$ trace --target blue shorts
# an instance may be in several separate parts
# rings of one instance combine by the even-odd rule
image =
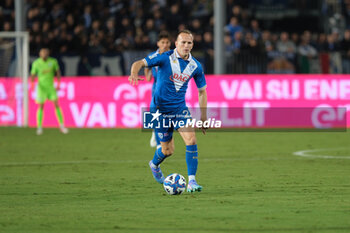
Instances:
[[[160,118],[160,122],[159,127],[154,128],[155,133],[160,138],[158,139],[162,142],[167,142],[171,140],[172,139],[174,130],[177,130],[182,127],[186,125],[187,121],[191,119],[191,114],[187,106],[185,106],[176,111],[169,112],[163,113],[165,112],[159,112],[163,114]],[[155,106],[151,104],[151,112],[156,112],[157,110]]]

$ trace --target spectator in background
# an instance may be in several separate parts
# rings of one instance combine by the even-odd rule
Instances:
[[[350,29],[347,29],[344,33],[344,37],[342,41],[341,40],[342,54],[342,70],[344,74],[350,74]]]
[[[234,47],[231,35],[229,34],[225,34],[224,39],[224,44],[226,63],[226,72],[233,73],[233,68],[235,63],[234,62]]]
[[[14,29],[12,23],[8,21],[5,21],[4,25],[3,26],[3,31],[13,31]]]
[[[265,52],[268,52],[272,50],[273,48],[273,44],[271,40],[271,35],[270,31],[266,30],[265,29],[262,33],[262,36],[260,41],[261,45],[261,46]]]
[[[210,0],[200,0],[196,2],[198,3],[194,5],[192,13],[192,17],[197,18],[204,18],[209,16],[211,11],[212,11],[212,1]]]
[[[269,60],[268,67],[268,72],[271,73],[294,73],[295,71],[294,58],[295,58],[296,48],[293,42],[289,40],[289,34],[286,32],[282,32],[279,39],[276,38],[277,34],[274,34],[273,37],[274,43],[271,43],[271,48],[269,48],[267,55]]]
[[[278,41],[276,46],[278,51],[282,53],[291,54],[292,54],[293,57],[296,51],[296,46],[293,41],[290,40],[288,32],[282,32],[280,35],[280,40]]]
[[[149,38],[151,46],[155,46],[157,43],[158,34],[156,28],[155,30],[154,20],[150,18],[151,19],[147,19],[146,22],[145,27],[145,31],[147,35]]]
[[[231,36],[229,34],[225,34],[224,38],[225,54],[226,58],[230,58],[233,55],[234,51],[234,47]]]
[[[210,54],[205,46],[204,33],[212,30],[214,24],[212,0],[181,0],[177,1],[157,0],[144,1],[138,0],[133,1],[119,0],[91,0],[87,1],[81,0],[70,1],[50,0],[27,0],[27,26],[30,33],[30,54],[37,54],[39,48],[43,46],[51,48],[53,54],[63,52],[71,52],[72,54],[85,55],[89,52],[107,52],[133,50],[144,50],[148,48],[153,48],[155,35],[165,29],[172,34],[188,28],[194,32],[195,53]],[[283,36],[273,31],[264,30],[256,19],[254,19],[255,13],[253,8],[247,9],[250,1],[238,0],[226,0],[227,19],[230,23],[225,26],[225,31],[231,35],[231,46],[225,37],[225,45],[229,51],[238,54],[242,51],[242,46],[248,48],[253,37],[258,43],[258,47],[262,49],[262,53],[269,54],[269,60],[273,60],[280,56],[279,52],[288,54],[279,47]],[[334,61],[326,54],[330,52],[341,51],[343,60],[345,54],[340,43],[343,36],[342,25],[338,25],[336,20],[332,28],[325,28],[326,32],[333,31],[333,38],[322,33],[314,31],[312,35],[309,31],[305,31],[301,37],[307,37],[310,46],[316,49],[316,54],[326,55],[330,58],[329,62]],[[0,31],[14,31],[14,0],[1,0],[0,5]],[[348,28],[350,27],[350,0],[343,0],[343,15],[339,18],[347,18]],[[290,40],[296,47],[300,42],[298,33],[293,33]],[[295,59],[304,56],[299,52],[299,48],[303,48],[304,52],[307,47],[303,45],[296,48]],[[341,30],[334,34],[334,29]],[[294,65],[303,64],[295,61]]]
[[[71,13],[67,15],[66,20],[67,26],[67,30],[69,34],[74,34],[74,29],[77,24],[75,21],[75,19],[73,15],[73,13],[72,15]]]
[[[242,32],[243,30],[243,29],[239,23],[238,19],[237,17],[233,17],[230,19],[230,23],[225,27],[225,32],[231,33],[230,34],[233,39],[235,38],[235,34],[238,32]]]
[[[88,31],[89,34],[92,34],[97,35],[98,33],[101,29],[101,23],[100,21],[96,19],[96,20],[93,21],[91,27]]]
[[[261,62],[261,50],[256,39],[252,36],[251,36],[247,42],[242,48],[242,49],[244,52],[244,53],[242,57],[244,59],[246,66],[246,72],[250,74],[256,74],[261,72],[259,68],[259,66]]]
[[[258,21],[255,19],[251,20],[250,34],[251,33],[252,33],[252,37],[253,36],[255,40],[259,40],[261,37],[261,32]]]
[[[153,12],[154,22],[155,27],[157,31],[161,31],[162,24],[163,26],[164,24],[164,19],[163,21],[164,15],[163,17],[162,11],[158,10],[157,10]]]
[[[309,32],[304,32],[301,39],[302,39],[300,45],[298,47],[298,53],[302,56],[309,57],[307,58],[312,58],[316,56],[317,55],[317,51],[310,43],[310,36]]]
[[[275,48],[277,44],[277,43],[279,40],[279,34],[275,32],[273,33],[271,33],[271,37],[270,38],[272,43]]]
[[[92,15],[91,16],[92,9],[91,5],[86,5],[84,8],[84,15],[83,13],[84,24],[85,28],[90,28],[91,25],[93,20]]]
[[[13,21],[15,17],[14,12],[14,0],[1,0],[4,1],[1,5],[2,5],[2,14],[4,19],[9,22]]]
[[[335,34],[331,33],[333,34],[328,34],[327,37],[326,45],[325,50],[328,52],[336,52],[340,50],[340,44],[336,41],[336,37]]]
[[[242,48],[243,50],[245,46],[249,45],[252,39],[254,39],[252,33],[248,32],[247,31],[244,35],[243,33],[244,37],[243,44],[242,43]]]
[[[350,1],[345,0],[343,4],[343,15],[345,16],[346,24],[347,25],[349,26],[350,24]]]
[[[209,31],[208,31],[204,33],[203,38],[203,47],[206,48],[205,51],[205,73],[211,74],[214,73],[213,61],[214,57],[214,52],[213,37],[212,33]]]
[[[204,44],[203,42],[203,38],[202,34],[195,34],[194,37],[194,43],[195,45],[193,49],[194,52],[198,52],[198,51],[202,52],[206,49]]]
[[[131,23],[129,18],[125,17],[121,19],[121,21],[120,25],[117,26],[118,30],[116,31],[117,35],[121,36],[125,34],[128,29],[133,29],[133,27]],[[140,25],[142,26],[138,27],[139,28],[140,28],[145,25]]]
[[[202,25],[200,20],[198,19],[194,19],[191,21],[190,30],[192,31],[197,33],[195,34],[202,34],[204,33]]]
[[[54,4],[52,9],[49,15],[49,17],[53,20],[59,19],[57,20],[59,20],[63,18],[65,14],[65,12],[63,8],[61,3],[58,3]]]
[[[232,8],[232,13],[230,17],[232,18],[233,17],[237,18],[237,19],[240,23],[242,20],[242,9],[240,5],[234,5]],[[246,26],[248,26],[247,24]]]
[[[87,57],[86,56],[82,56],[80,59],[79,63],[78,64],[78,73],[82,76],[89,76],[93,75],[92,72],[92,68],[89,62]]]
[[[120,0],[113,0],[109,1],[109,11],[112,17],[113,16],[117,16],[115,15],[120,14],[125,7],[125,5],[124,1]]]
[[[296,54],[296,46],[289,38],[289,34],[286,32],[282,32],[280,35],[280,40],[277,42],[276,47],[278,51],[279,51],[281,55],[281,59],[284,59],[286,63],[292,63],[287,65],[289,66],[287,67],[294,67]]]
[[[299,38],[299,34],[295,32],[294,31],[291,35],[291,39],[296,46],[299,45],[300,42]]]
[[[178,25],[184,22],[184,17],[179,11],[180,9],[178,4],[174,4],[170,6],[170,11],[166,13],[166,23],[169,28],[169,30],[174,31],[177,29]]]
[[[317,42],[317,46],[316,48],[319,53],[325,52],[327,49],[326,50],[327,44],[327,35],[324,33],[320,33],[318,36]]]
[[[298,61],[301,73],[310,73],[311,60],[316,57],[317,53],[318,55],[316,48],[313,47],[310,43],[310,35],[308,31],[305,31],[303,35],[302,36],[301,42],[297,49],[298,53],[300,56],[299,61]]]
[[[234,53],[236,54],[240,53],[241,48],[243,43],[242,41],[242,37],[243,35],[241,31],[237,31],[239,32],[236,32],[234,37],[233,42]],[[231,36],[232,38],[232,35]]]
[[[105,31],[106,35],[109,35],[115,37],[116,33],[116,26],[115,19],[111,17],[111,18],[108,19],[105,25],[105,26],[104,33]],[[96,29],[98,30],[95,30],[95,34],[98,34],[100,32],[99,28]],[[100,21],[95,21],[93,22],[97,24],[95,26],[97,27],[99,26],[98,23]]]

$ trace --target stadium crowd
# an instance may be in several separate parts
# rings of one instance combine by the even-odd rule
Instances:
[[[131,50],[152,50],[156,48],[157,35],[161,31],[168,31],[172,36],[173,42],[177,31],[187,28],[193,32],[195,44],[194,53],[198,53],[203,59],[207,73],[213,73],[213,0],[152,0],[146,1],[136,0],[27,0],[26,13],[26,23],[27,29],[30,33],[30,55],[37,55],[40,48],[44,46],[50,48],[53,54],[76,54],[80,56],[87,54],[111,54]],[[227,67],[228,73],[296,73],[323,72],[313,65],[316,58],[325,63],[333,58],[332,52],[339,54],[333,59],[341,64],[342,73],[350,73],[350,0],[342,0],[342,11],[340,15],[335,13],[332,7],[333,1],[325,0],[321,12],[329,17],[331,24],[328,31],[311,31],[307,30],[303,32],[279,31],[263,28],[251,12],[246,1],[240,0],[226,0],[226,11],[227,24],[225,28],[225,49],[228,62]],[[14,31],[14,0],[3,0],[0,4],[0,31]]]

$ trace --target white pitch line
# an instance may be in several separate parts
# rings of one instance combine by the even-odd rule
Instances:
[[[38,161],[22,162],[18,162],[0,163],[0,167],[21,166],[35,166],[56,165],[62,165],[83,164],[111,164],[132,163],[141,163],[148,164],[148,161],[144,160],[79,160],[77,161],[62,161],[42,162]],[[237,161],[261,161],[266,160],[264,161],[275,160],[291,160],[291,158],[287,158],[283,159],[279,158],[266,158],[260,157],[262,158],[203,158],[198,160],[201,162],[208,162]],[[169,162],[181,162],[185,160],[177,159],[169,159]]]
[[[318,152],[331,151],[335,151],[343,149],[349,149],[349,147],[340,147],[336,148],[327,148],[319,149],[305,150],[294,152],[293,155],[310,158],[314,158],[331,159],[350,159],[350,156],[335,156],[319,154],[314,155],[308,154],[311,153]]]

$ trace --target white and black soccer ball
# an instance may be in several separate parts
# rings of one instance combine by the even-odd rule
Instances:
[[[164,190],[170,195],[178,195],[182,194],[185,190],[186,186],[186,181],[184,177],[180,174],[176,173],[173,173],[166,177],[163,183]]]

